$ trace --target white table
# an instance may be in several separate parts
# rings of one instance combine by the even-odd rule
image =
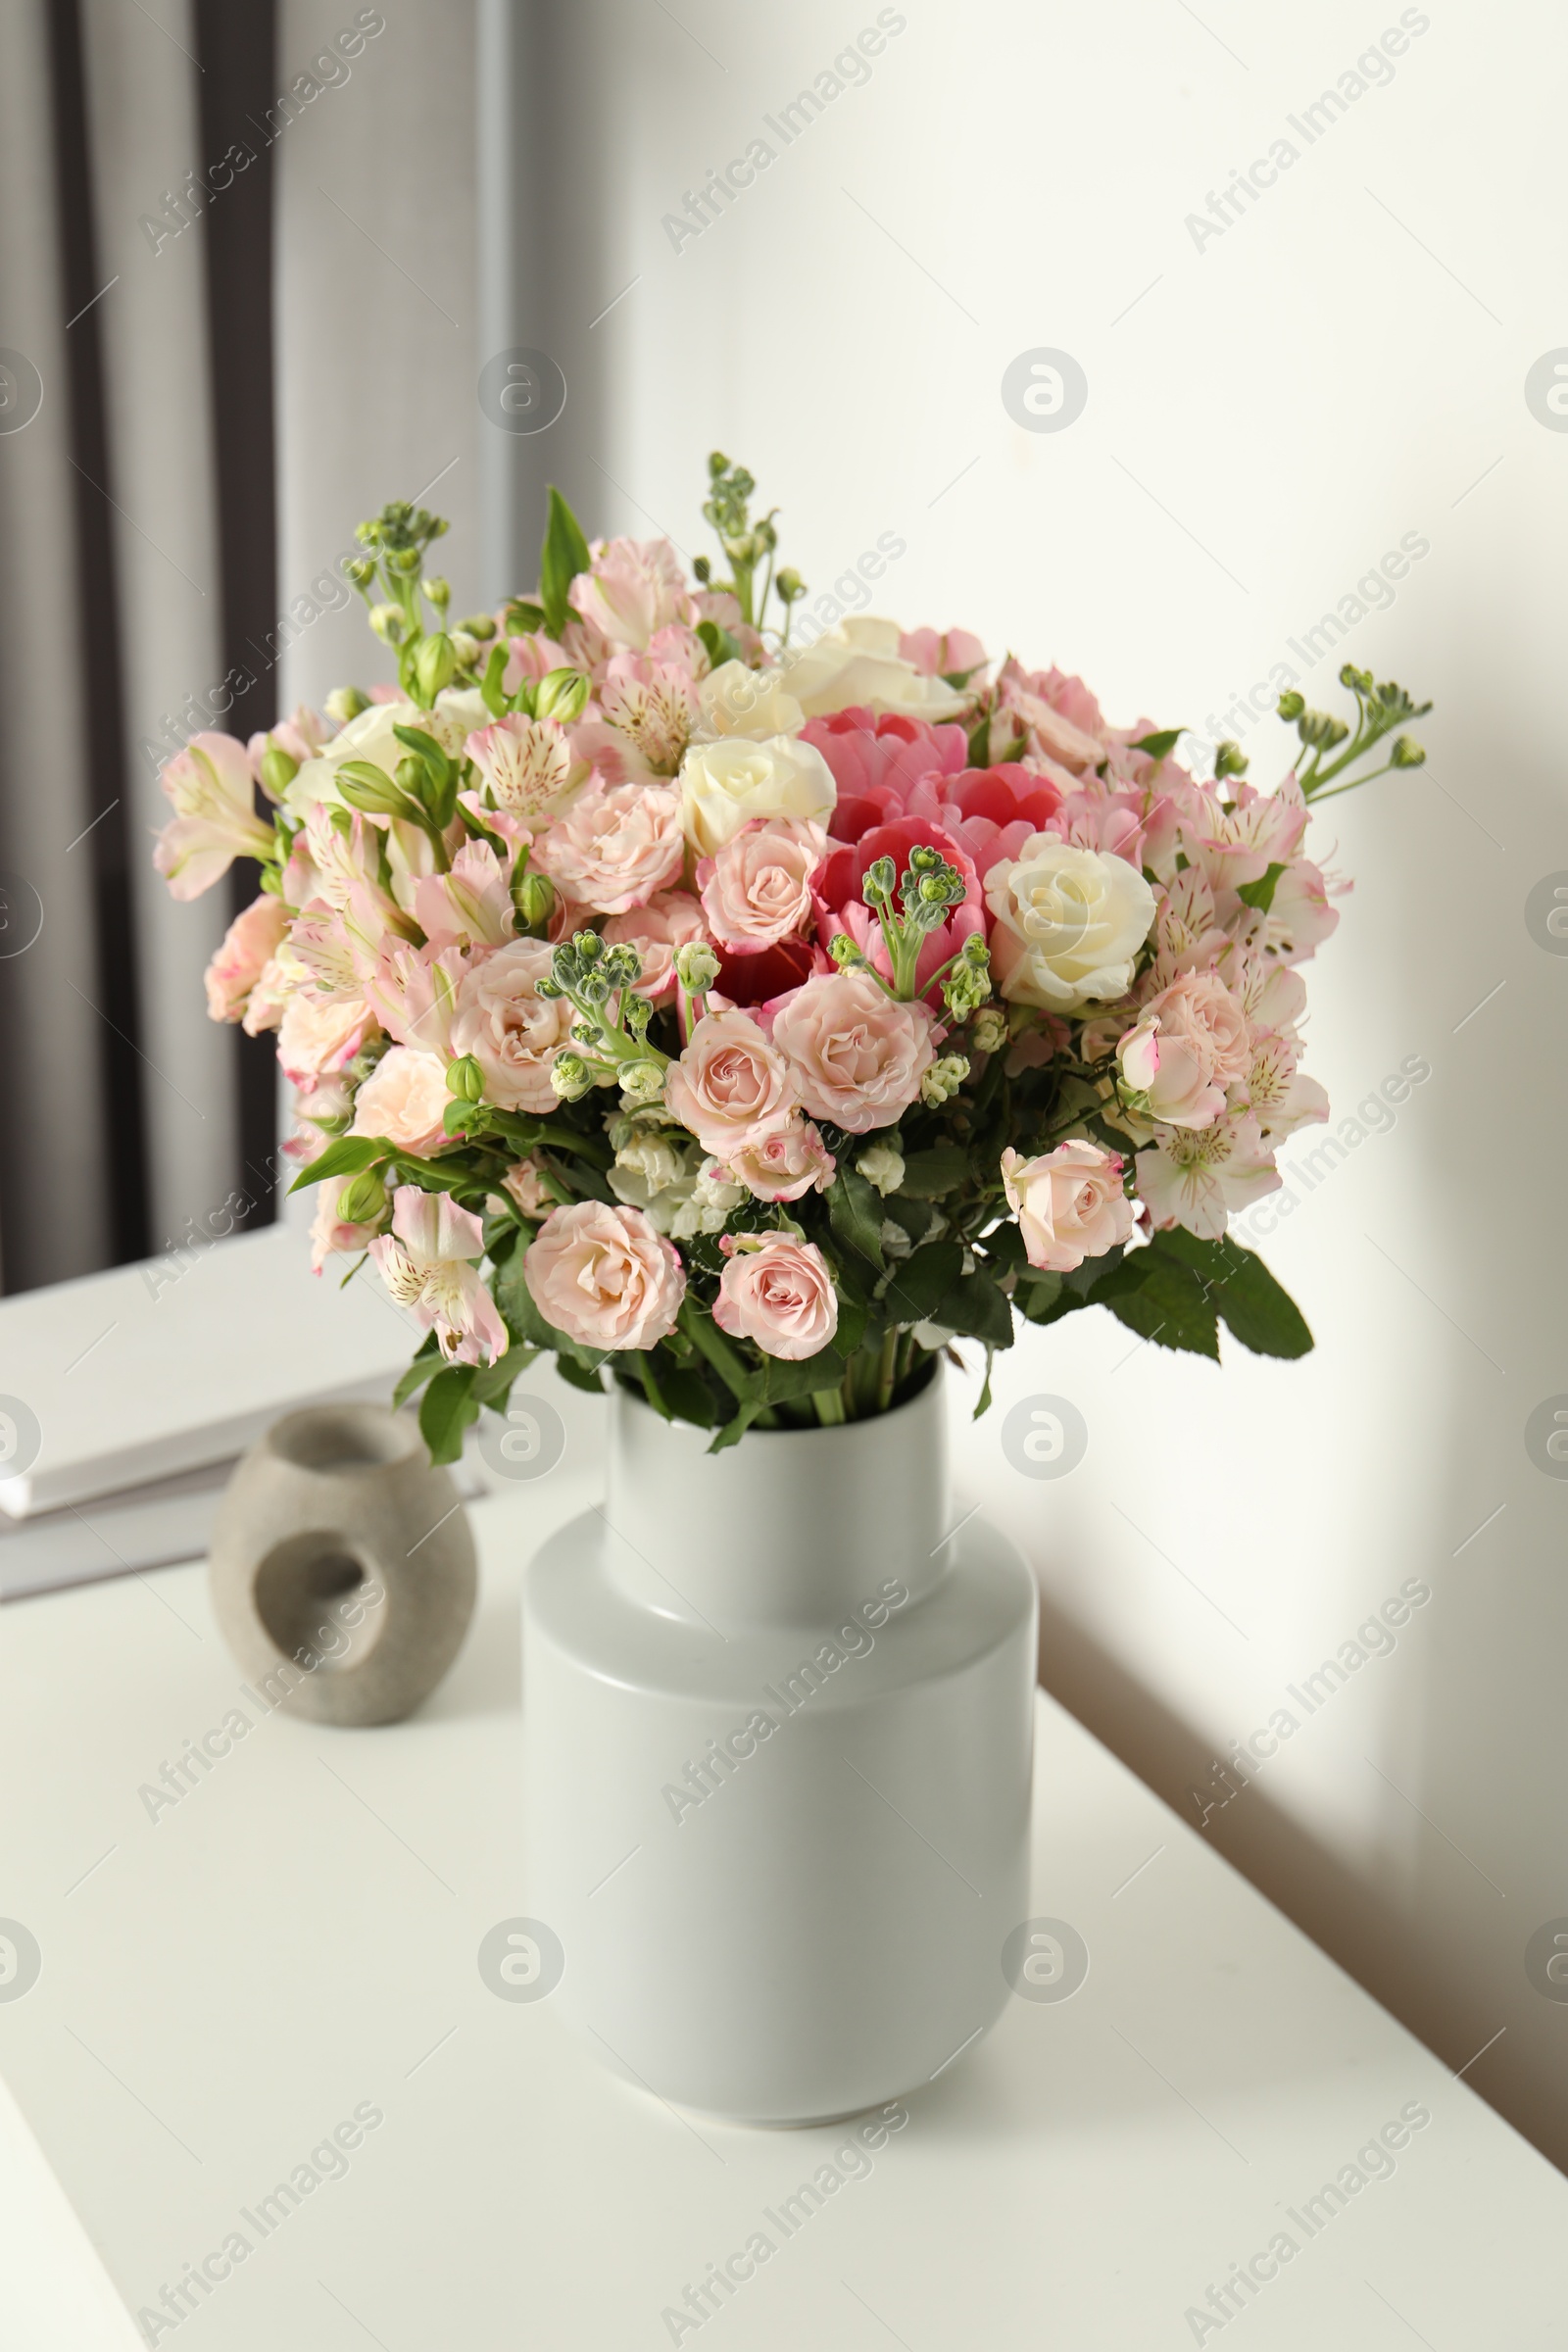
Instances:
[[[132,2313],[241,2230],[252,2250],[162,2342],[233,2351],[630,2352],[674,2340],[661,2313],[746,2240],[844,2139],[843,2132],[754,2132],[691,2124],[606,2074],[570,2036],[553,2006],[495,1998],[475,1964],[485,1931],[525,1909],[518,1869],[517,1579],[526,1547],[592,1494],[593,1405],[573,1398],[573,1444],[559,1472],[475,1506],[484,1572],[480,1615],[453,1677],[415,1722],[385,1732],[332,1732],[270,1716],[156,1821],[137,1790],[234,1704],[241,1678],[216,1636],[200,1568],[178,1568],[8,1606],[0,1619],[0,1911],[31,1929],[44,1959],[32,1990],[0,2006],[0,2067]],[[1088,1982],[1063,2003],[1014,2001],[990,2038],[908,2101],[906,2126],[822,2207],[684,2344],[796,2351],[1144,2352],[1216,2339],[1262,2348],[1530,2352],[1568,2341],[1568,2183],[1053,1702],[1041,1698],[1036,1910],[1075,1924],[1093,1955]],[[1410,2104],[1432,2120],[1312,2236],[1292,2217]],[[243,2218],[359,2108],[384,2118],[265,2237]],[[1185,2314],[1283,2229],[1300,2249],[1225,2327],[1201,2331]]]

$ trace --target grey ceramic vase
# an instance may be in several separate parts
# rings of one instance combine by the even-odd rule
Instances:
[[[307,1407],[274,1423],[240,1460],[219,1508],[210,1550],[211,1589],[219,1626],[243,1670],[267,1701],[299,1715],[342,1726],[370,1726],[402,1720],[435,1689],[457,1656],[474,1609],[477,1580],[473,1538],[450,1472],[431,1464],[415,1421],[404,1414],[367,1403]]]

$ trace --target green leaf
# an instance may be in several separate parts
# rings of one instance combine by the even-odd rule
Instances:
[[[566,593],[575,577],[589,568],[590,558],[587,544],[573,512],[553,484],[549,490],[548,521],[540,562],[542,615],[550,635],[558,639],[571,612]]]
[[[502,683],[509,658],[509,648],[504,644],[497,644],[492,648],[480,686],[481,696],[492,717],[498,719],[506,713],[508,706]]]
[[[505,616],[505,628],[512,633],[528,634],[537,632],[543,624],[545,617],[542,608],[531,600],[514,598],[508,601]]]
[[[297,1175],[288,1189],[292,1193],[330,1177],[358,1174],[391,1155],[392,1148],[384,1139],[345,1136],[334,1141]]]
[[[839,1388],[844,1376],[843,1360],[832,1348],[825,1348],[813,1356],[794,1361],[770,1357],[766,1360],[762,1375],[763,1402],[769,1405],[789,1401],[823,1390]]]
[[[869,1318],[866,1304],[840,1296],[838,1323],[832,1344],[833,1351],[842,1359],[854,1354],[863,1343]]]
[[[680,1310],[680,1327],[741,1403],[753,1402],[760,1411],[765,1401],[760,1392],[760,1383],[724,1336],[718,1332],[709,1313],[688,1291]]]
[[[910,1154],[906,1159],[899,1191],[915,1199],[936,1199],[957,1188],[969,1175],[971,1166],[970,1155],[961,1146],[944,1145]]]
[[[741,647],[728,631],[712,619],[705,619],[699,622],[695,632],[708,651],[711,663],[715,668],[729,661],[742,659]]]
[[[476,1367],[469,1365],[446,1365],[429,1384],[420,1406],[419,1425],[433,1464],[444,1464],[457,1460],[462,1453],[465,1428],[477,1416],[478,1408],[470,1395]]]
[[[488,1367],[476,1367],[472,1391],[475,1402],[504,1413],[513,1384],[538,1357],[540,1350],[532,1346],[514,1346],[510,1348]]]
[[[1266,913],[1270,910],[1278,881],[1286,869],[1283,863],[1270,862],[1263,876],[1251,882],[1238,887],[1237,896],[1250,907]]]
[[[1180,727],[1150,734],[1130,747],[1134,750],[1144,752],[1156,760],[1162,760],[1169,756],[1185,729]]]
[[[880,1196],[864,1177],[844,1158],[840,1158],[835,1178],[826,1195],[832,1231],[839,1241],[880,1270],[884,1263],[880,1235],[882,1220]]]
[[[1013,1345],[1013,1322],[1010,1304],[996,1283],[987,1275],[979,1271],[959,1279],[943,1298],[932,1320],[960,1335],[984,1340],[989,1349],[1002,1349]]]
[[[429,735],[421,730],[395,723],[393,731],[396,739],[422,761],[431,777],[438,784],[445,784],[452,764],[442,747]]]
[[[1201,1279],[1178,1259],[1151,1247],[1129,1253],[1094,1291],[1095,1302],[1105,1304],[1128,1327],[1147,1340],[1172,1349],[1197,1352],[1218,1362],[1219,1350],[1215,1311]]]
[[[962,1245],[955,1241],[937,1241],[914,1251],[908,1259],[894,1267],[886,1287],[886,1300],[896,1308],[899,1321],[911,1322],[936,1319],[936,1308],[959,1279],[964,1252]]]
[[[514,1344],[555,1353],[564,1376],[568,1361],[581,1371],[595,1375],[605,1359],[604,1352],[587,1348],[548,1323],[535,1302],[524,1276],[526,1250],[515,1250],[496,1271],[492,1285],[496,1301]],[[594,1393],[600,1393],[596,1377],[592,1384]]]
[[[707,1384],[694,1368],[666,1363],[661,1365],[660,1375],[662,1391],[675,1417],[692,1423],[701,1428],[711,1428],[714,1418],[713,1400]]]
[[[761,1398],[755,1398],[741,1405],[734,1417],[720,1429],[708,1449],[709,1453],[715,1453],[728,1448],[737,1443],[764,1407]]]
[[[557,1358],[557,1373],[566,1384],[593,1396],[601,1396],[605,1394],[601,1375],[597,1368],[592,1369],[562,1351]]]
[[[1313,1336],[1299,1310],[1260,1257],[1226,1236],[1217,1242],[1206,1242],[1178,1227],[1155,1235],[1150,1247],[1178,1260],[1206,1281],[1211,1301],[1235,1339],[1254,1353],[1297,1359],[1313,1349]]]
[[[436,1337],[432,1330],[426,1337],[415,1357],[398,1382],[392,1399],[394,1408],[399,1407],[441,1369],[443,1361]]]

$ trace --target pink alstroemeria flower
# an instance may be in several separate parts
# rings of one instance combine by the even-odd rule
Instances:
[[[476,1266],[483,1248],[480,1220],[447,1197],[405,1186],[395,1193],[392,1233],[372,1240],[368,1247],[391,1296],[412,1308],[421,1325],[434,1332],[446,1361],[472,1364],[496,1360],[509,1347],[507,1330]]]

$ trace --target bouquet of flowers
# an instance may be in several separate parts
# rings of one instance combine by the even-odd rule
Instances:
[[[365,1254],[427,1332],[398,1397],[422,1390],[420,1427],[438,1461],[543,1349],[569,1383],[599,1391],[606,1365],[659,1412],[716,1432],[838,1423],[896,1406],[959,1339],[995,1354],[1016,1332],[1099,1303],[1147,1340],[1217,1358],[1219,1322],[1250,1349],[1293,1357],[1312,1346],[1302,1317],[1257,1257],[1226,1237],[1228,1215],[1278,1185],[1276,1149],[1328,1102],[1300,1066],[1304,964],[1337,924],[1333,887],[1302,848],[1313,805],[1368,778],[1364,758],[1393,736],[1381,772],[1421,762],[1405,691],[1347,665],[1354,724],[1282,695],[1302,752],[1273,793],[1247,784],[1242,753],[1147,722],[1113,728],[1080,678],[989,658],[976,637],[860,616],[805,622],[799,574],[776,566],[776,515],[752,516],[753,477],[715,453],[705,510],[723,555],[685,570],[669,542],[587,542],[553,490],[536,595],[448,626],[449,586],[426,564],[444,521],[401,503],[361,526],[349,571],[398,675],[250,738],[199,732],[162,772],[174,811],[156,856],[176,899],[196,897],[244,855],[261,866],[261,895],[233,923],[207,975],[213,1017],[277,1033],[279,1062],[297,1090],[299,1184],[319,1186],[314,1255]]]

